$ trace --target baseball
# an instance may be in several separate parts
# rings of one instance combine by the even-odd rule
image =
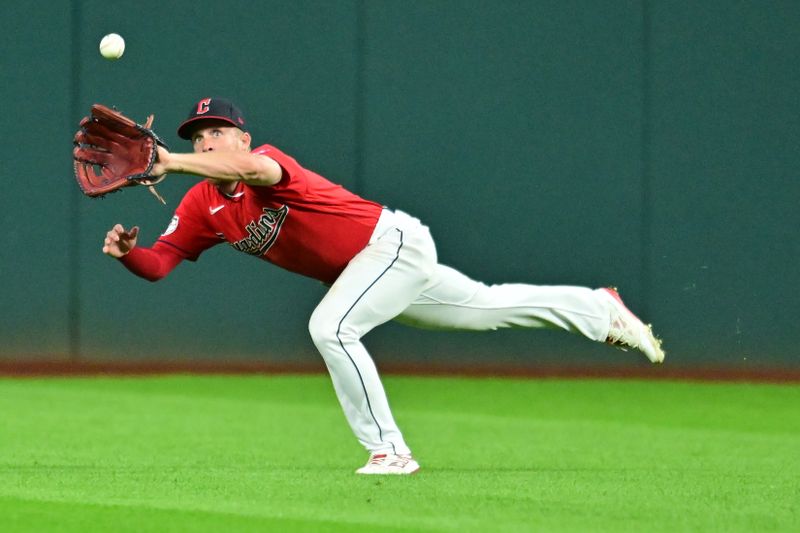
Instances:
[[[125,48],[125,41],[119,34],[111,33],[104,36],[101,41],[99,47],[100,52],[103,57],[110,60],[114,60],[118,59],[123,55]]]

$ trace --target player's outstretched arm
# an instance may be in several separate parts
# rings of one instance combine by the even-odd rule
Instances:
[[[158,147],[158,162],[153,170],[153,175],[161,175],[165,173],[180,173],[193,175],[225,181],[240,181],[253,186],[269,186],[277,184],[282,178],[282,169],[277,162],[266,156],[245,151],[212,151],[196,153],[171,153],[162,147]]]
[[[106,235],[103,248],[104,253],[119,260],[128,270],[140,277],[154,282],[163,278],[177,266],[184,258],[172,247],[157,241],[152,248],[148,248],[136,245],[139,229],[134,226],[129,232],[120,224],[116,224]]]

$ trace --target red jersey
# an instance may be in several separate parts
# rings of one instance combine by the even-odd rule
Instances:
[[[196,260],[203,251],[221,242],[226,242],[238,250],[261,258],[285,269],[329,283],[334,281],[353,257],[367,245],[381,213],[382,205],[364,199],[299,165],[296,160],[270,145],[262,145],[252,152],[265,155],[276,161],[283,169],[282,180],[273,186],[249,186],[240,182],[232,195],[223,194],[214,184],[204,180],[191,188],[180,203],[169,226],[159,240],[175,248],[184,259]]]

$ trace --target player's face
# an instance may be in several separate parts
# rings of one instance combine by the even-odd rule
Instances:
[[[193,132],[191,142],[195,153],[214,151],[249,151],[250,135],[235,127],[228,125],[228,123],[223,121],[209,121],[208,123],[204,122],[203,125]]]
[[[250,135],[224,121],[210,120],[204,122],[192,133],[191,142],[195,153],[211,152],[250,151]],[[224,189],[231,189],[235,188],[236,183],[207,178],[208,181]]]

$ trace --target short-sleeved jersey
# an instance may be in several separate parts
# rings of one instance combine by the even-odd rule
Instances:
[[[288,270],[329,283],[334,281],[353,257],[367,245],[381,214],[382,205],[366,200],[300,165],[291,157],[271,145],[262,145],[252,152],[265,155],[276,161],[283,169],[282,180],[273,186],[255,187],[239,182],[233,194],[224,194],[211,182],[204,180],[191,188],[180,203],[167,229],[158,240],[175,248],[183,258],[194,261],[204,250],[225,241],[235,249],[258,257]]]

